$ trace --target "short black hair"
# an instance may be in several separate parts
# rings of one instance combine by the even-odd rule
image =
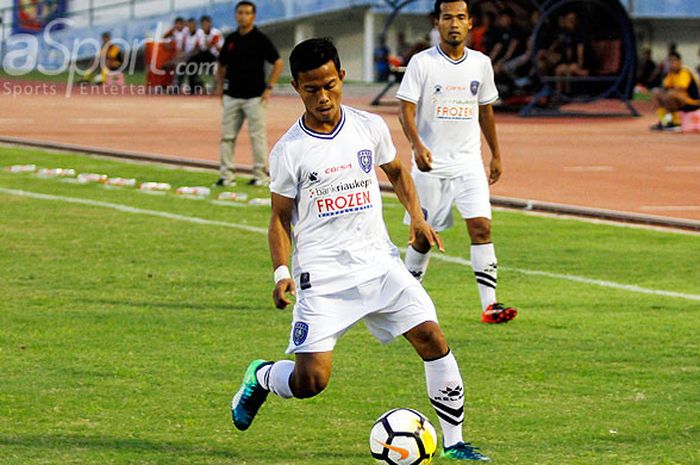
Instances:
[[[670,58],[674,58],[680,60],[682,60],[682,57],[680,53],[673,51],[668,54],[669,59]]]
[[[330,38],[313,38],[304,41],[296,45],[292,51],[289,58],[291,72],[294,80],[297,80],[299,73],[313,70],[318,68],[332,60],[338,72],[342,69],[337,49]]]
[[[212,22],[212,18],[211,17],[207,15],[203,15],[200,19],[200,23],[205,21]]]
[[[256,5],[252,2],[248,0],[241,0],[243,1],[239,1],[236,5],[234,11],[237,11],[240,6],[251,6],[253,10],[253,13],[256,14]]]
[[[175,23],[179,22],[183,22],[185,21],[183,17],[181,16],[177,16],[179,17],[176,17],[174,21]]]
[[[467,6],[467,11],[471,11],[468,0],[436,0],[434,6],[434,10],[433,14],[436,19],[439,19],[441,11],[441,5],[445,3],[450,3],[460,1],[464,2]]]

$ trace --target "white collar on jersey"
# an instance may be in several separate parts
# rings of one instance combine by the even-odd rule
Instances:
[[[338,123],[334,129],[329,133],[323,133],[315,131],[309,128],[305,125],[303,116],[299,119],[298,123],[303,132],[312,137],[322,139],[334,139],[341,130],[345,123],[345,111],[341,105],[340,112],[341,110],[341,117]]]
[[[441,49],[439,45],[436,45],[435,47],[440,55],[442,56],[448,61],[453,64],[459,64],[463,62],[467,59],[468,51],[468,50],[465,46],[463,57],[458,60],[454,60],[444,53]]]

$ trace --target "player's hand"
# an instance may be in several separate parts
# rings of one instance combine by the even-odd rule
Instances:
[[[419,220],[411,220],[409,241],[408,244],[413,245],[416,241],[417,238],[422,237],[430,244],[431,248],[436,245],[441,252],[445,252],[444,246],[441,238],[437,232],[421,217]]]
[[[432,167],[432,155],[429,149],[423,145],[419,145],[414,151],[414,156],[416,163],[416,165],[420,171],[425,172],[431,171]]]
[[[296,289],[294,280],[290,278],[281,279],[276,285],[273,291],[273,298],[276,308],[283,309],[287,307],[287,306],[293,302],[285,295],[288,293],[293,296],[296,296]]]
[[[261,95],[261,97],[260,98],[262,103],[267,103],[270,97],[272,91],[271,90],[266,88]]]
[[[489,184],[495,184],[500,178],[503,172],[502,164],[500,158],[492,158],[490,163],[489,172]]]

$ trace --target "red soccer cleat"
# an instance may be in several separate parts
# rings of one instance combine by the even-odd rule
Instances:
[[[495,302],[487,307],[482,313],[481,322],[491,324],[505,323],[514,319],[517,315],[517,310],[512,307],[504,307],[501,303]]]

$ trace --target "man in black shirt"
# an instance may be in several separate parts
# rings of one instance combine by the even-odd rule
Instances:
[[[223,96],[223,107],[220,152],[220,176],[216,186],[231,186],[235,184],[234,152],[236,139],[244,121],[247,117],[253,154],[253,178],[249,183],[253,185],[264,185],[268,184],[267,167],[267,143],[265,129],[265,109],[272,89],[281,74],[283,63],[276,48],[268,38],[254,26],[256,10],[255,5],[249,1],[241,1],[236,5],[235,12],[238,29],[227,36],[219,55],[219,65],[217,70],[215,96]],[[272,70],[266,80],[265,71],[265,62],[272,63]]]

